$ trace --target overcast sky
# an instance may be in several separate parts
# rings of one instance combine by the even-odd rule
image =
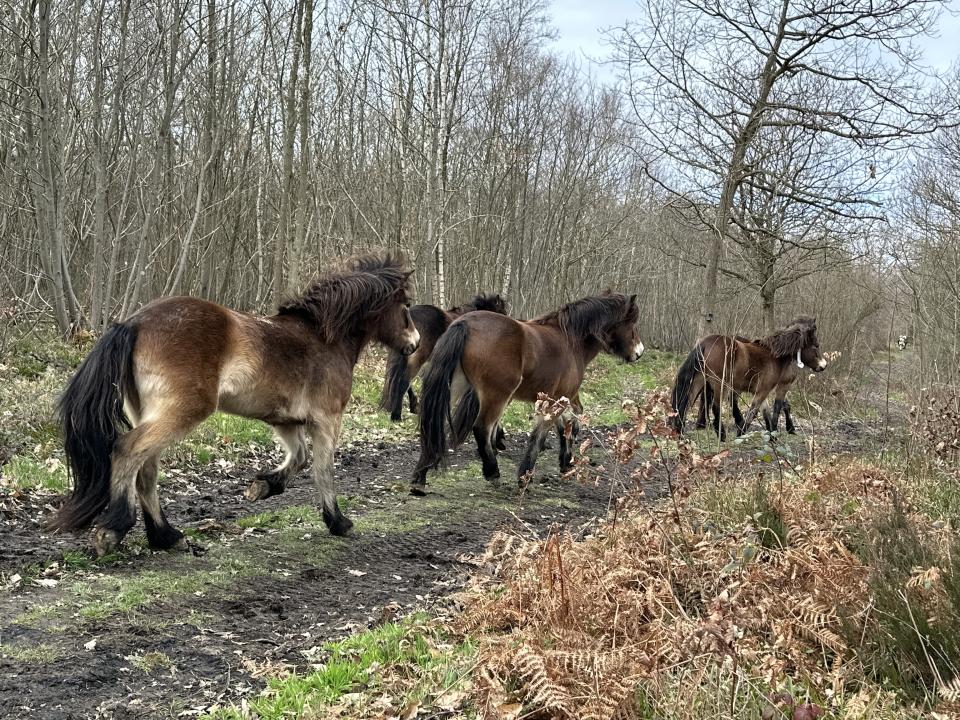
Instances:
[[[558,36],[554,44],[560,50],[574,54],[582,58],[603,59],[608,56],[609,49],[604,43],[601,33],[603,29],[620,25],[635,12],[635,3],[630,0],[550,0],[550,11]],[[950,6],[955,13],[941,15],[938,37],[922,39],[927,62],[938,69],[946,69],[960,54],[960,0],[951,0]],[[611,70],[599,68],[594,71],[601,78],[611,76]]]

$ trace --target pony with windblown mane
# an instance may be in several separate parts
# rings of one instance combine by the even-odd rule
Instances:
[[[370,342],[377,341],[400,353],[413,353],[420,339],[409,312],[409,277],[402,258],[388,254],[357,257],[313,283],[303,295],[281,306],[277,314],[265,317],[236,311],[206,300],[190,297],[170,297],[154,301],[123,322],[113,325],[100,339],[69,382],[59,402],[59,415],[74,490],[50,523],[55,529],[76,530],[94,525],[93,542],[99,556],[113,551],[136,522],[138,498],[149,544],[158,550],[185,546],[184,535],[167,521],[159,500],[157,482],[160,452],[182,438],[216,410],[265,421],[274,428],[287,453],[278,468],[258,476],[244,494],[253,501],[283,492],[287,481],[307,463],[306,434],[312,438],[314,478],[325,523],[333,535],[344,535],[353,526],[338,507],[332,462],[359,355]]]
[[[423,386],[420,425],[421,452],[411,485],[411,493],[421,495],[425,492],[427,471],[445,462],[449,446],[448,423],[456,446],[473,429],[486,480],[494,481],[501,476],[496,458],[498,422],[510,401],[515,399],[535,403],[542,394],[554,399],[568,398],[574,411],[581,412],[579,391],[587,365],[602,351],[632,362],[639,359],[644,349],[636,327],[639,316],[636,297],[609,292],[579,300],[532,320],[521,321],[491,312],[471,312],[452,323],[437,344]],[[556,428],[560,444],[560,470],[570,469],[576,429],[575,420],[569,424],[573,433],[568,437],[566,419],[537,414],[523,459],[517,469],[521,483],[533,469],[552,423]],[[456,407],[455,417],[451,417],[450,407]]]
[[[498,294],[477,294],[471,301],[445,310],[433,305],[425,304],[413,305],[410,310],[414,323],[420,334],[420,346],[411,356],[394,351],[388,353],[384,386],[380,407],[390,412],[391,421],[401,421],[404,393],[408,396],[410,413],[417,413],[417,398],[411,383],[429,361],[436,343],[453,321],[466,313],[481,310],[503,314],[507,312],[505,300]]]
[[[710,335],[700,340],[680,367],[672,390],[673,426],[679,432],[683,432],[688,405],[699,398],[705,403],[701,413],[701,423],[706,424],[706,409],[712,409],[714,430],[722,440],[726,434],[720,416],[721,399],[728,398],[739,436],[745,432],[769,395],[774,393],[773,415],[765,418],[768,429],[777,430],[780,412],[787,412],[788,422],[792,426],[786,394],[802,369],[807,368],[813,372],[822,372],[828,365],[820,350],[815,318],[800,315],[786,327],[760,340],[752,340],[739,336]],[[741,414],[737,401],[738,393],[754,393],[746,415]]]

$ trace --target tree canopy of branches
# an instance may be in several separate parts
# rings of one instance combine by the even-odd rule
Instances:
[[[701,312],[707,325],[717,313],[718,275],[723,269],[760,291],[767,323],[772,323],[775,292],[820,264],[842,257],[843,234],[883,215],[879,198],[894,167],[894,155],[913,138],[933,131],[956,119],[957,104],[927,90],[931,81],[919,66],[911,40],[930,31],[942,3],[938,0],[859,0],[838,4],[792,0],[643,0],[639,19],[614,32],[618,62],[626,78],[640,150],[646,157],[648,172],[707,232]],[[722,262],[730,244],[738,248],[726,265]]]

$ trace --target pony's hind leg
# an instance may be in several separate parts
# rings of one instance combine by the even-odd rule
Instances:
[[[151,548],[165,550],[181,546],[185,547],[184,534],[171,526],[164,513],[159,501],[158,486],[159,455],[153,455],[144,462],[137,475],[136,486],[144,516],[144,521],[148,542]]]
[[[407,393],[409,405],[409,410],[411,414],[416,414],[418,410],[418,404],[417,397],[413,389],[412,385],[409,385],[407,389]]]
[[[699,406],[698,417],[695,425],[695,429],[704,429],[707,425],[707,408],[713,405],[713,392],[712,387],[709,383],[705,383],[699,397]]]
[[[713,427],[716,434],[722,442],[726,439],[726,431],[721,419],[721,393],[714,388],[708,393],[705,387],[704,394],[705,398],[709,396],[713,419]]]
[[[527,448],[523,458],[518,467],[518,481],[521,486],[527,484],[532,477],[532,473],[538,456],[541,451],[545,439],[549,431],[550,421],[542,415],[537,415],[534,420],[534,426],[529,438]]]
[[[198,412],[188,417],[165,417],[158,420],[147,421],[128,432],[118,441],[111,459],[111,477],[110,500],[108,506],[94,531],[94,546],[99,556],[113,552],[136,522],[137,479],[142,466],[151,458],[158,457],[165,448],[186,436],[201,420],[212,412],[212,406],[208,412]]]
[[[352,522],[343,515],[338,505],[335,480],[333,474],[334,453],[340,430],[341,416],[337,414],[326,417],[311,424],[308,428],[313,444],[313,475],[320,497],[320,503],[324,521],[331,533],[338,536],[346,535],[353,526]]]
[[[499,466],[496,457],[497,452],[495,444],[500,420],[519,381],[504,391],[492,391],[488,390],[478,395],[479,401],[479,409],[476,421],[474,425],[474,436],[477,442],[479,455],[482,462],[484,478],[490,481],[497,481],[500,477]]]
[[[307,464],[308,454],[303,428],[300,424],[273,425],[273,427],[285,450],[285,456],[283,462],[276,468],[270,471],[258,474],[257,478],[249,485],[245,493],[247,499],[253,501],[260,500],[284,492],[287,482]]]

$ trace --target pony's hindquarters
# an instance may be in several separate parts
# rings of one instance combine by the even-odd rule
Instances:
[[[133,379],[133,354],[138,335],[138,327],[130,322],[112,326],[100,339],[69,382],[58,404],[58,414],[64,437],[65,453],[74,484],[72,493],[51,521],[51,527],[63,530],[74,530],[88,527],[107,505],[110,499],[113,452],[121,433],[132,426],[124,410],[125,394],[132,405],[138,404]]]
[[[698,344],[688,355],[678,370],[675,382],[672,391],[671,401],[672,407],[676,414],[671,422],[678,433],[683,431],[687,410],[691,401],[696,399],[703,383],[704,355],[702,344]]]

